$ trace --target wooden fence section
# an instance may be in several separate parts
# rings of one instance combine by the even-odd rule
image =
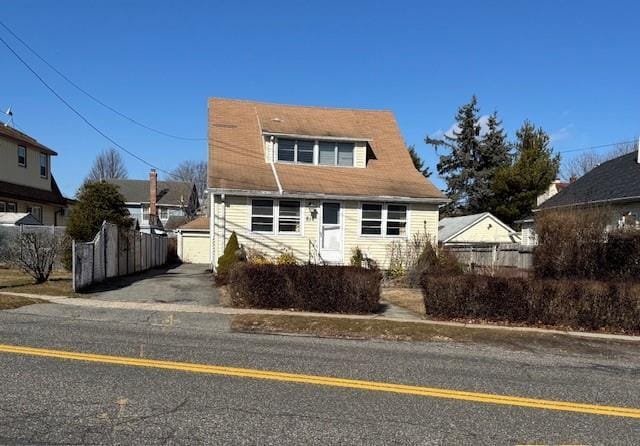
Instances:
[[[533,246],[529,246],[518,244],[498,244],[494,245],[479,245],[447,246],[447,249],[455,255],[459,262],[470,267],[477,266],[489,267],[493,268],[498,267],[511,267],[525,270],[529,270],[533,268]]]
[[[73,253],[73,291],[79,291],[93,284],[102,282],[110,278],[126,275],[142,271],[165,264],[167,260],[167,237],[161,235],[142,233],[138,231],[124,230],[112,224],[105,222],[92,242],[78,242],[74,240],[72,245]]]

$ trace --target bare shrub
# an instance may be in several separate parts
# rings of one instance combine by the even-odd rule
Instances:
[[[53,269],[54,263],[66,244],[65,238],[57,236],[48,232],[24,232],[16,237],[9,247],[9,263],[15,267],[32,276],[37,283],[42,283],[47,281]]]
[[[388,275],[393,278],[397,278],[403,276],[414,267],[427,247],[432,246],[432,237],[428,234],[424,233],[415,234],[408,239],[404,240],[395,240],[387,246],[387,253],[389,260]]]
[[[606,228],[610,218],[611,212],[607,206],[587,209],[555,210],[545,211],[536,217],[536,231],[538,235],[538,245],[534,251],[534,269],[536,277],[549,278],[574,277],[593,278],[598,277],[604,253],[606,238]]]

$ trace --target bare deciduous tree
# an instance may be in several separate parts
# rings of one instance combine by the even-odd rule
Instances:
[[[88,181],[99,181],[109,179],[123,179],[129,177],[122,157],[118,151],[114,148],[110,148],[101,152],[96,158],[86,179]]]
[[[196,161],[188,160],[180,163],[176,168],[171,171],[171,175],[166,178],[169,180],[179,180],[195,184],[198,196],[201,200],[207,187],[207,163],[204,161]]]
[[[48,232],[25,232],[16,237],[9,249],[9,260],[11,264],[33,277],[37,283],[42,283],[47,281],[52,271],[55,260],[62,251],[65,241],[63,237],[57,236]]]
[[[577,156],[565,162],[562,171],[562,176],[563,180],[568,181],[573,177],[578,178],[582,176],[591,170],[604,162],[631,152],[636,150],[636,144],[632,143],[625,143],[623,144],[618,144],[608,153],[599,154],[593,151],[584,152]]]

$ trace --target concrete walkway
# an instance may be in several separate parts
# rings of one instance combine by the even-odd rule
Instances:
[[[140,274],[113,279],[96,286],[87,296],[92,299],[105,301],[159,304],[178,304],[190,306],[195,305],[207,306],[219,304],[218,294],[214,284],[212,275],[207,270],[208,265],[194,264],[182,264],[177,266],[167,268],[153,269]]]

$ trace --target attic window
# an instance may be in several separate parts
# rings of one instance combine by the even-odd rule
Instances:
[[[278,138],[277,143],[277,161],[282,162],[289,162],[305,164],[313,164],[327,166],[337,166],[354,167],[354,161],[355,143],[351,142],[342,142],[311,140],[298,140],[282,138]]]

